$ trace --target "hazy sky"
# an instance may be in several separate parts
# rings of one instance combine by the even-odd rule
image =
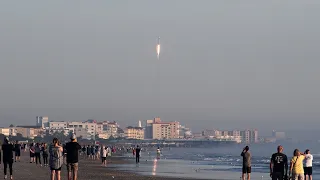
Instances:
[[[176,120],[197,130],[204,128],[256,128],[260,130],[305,128],[314,129],[320,126],[320,82],[319,57],[320,27],[319,23],[320,11],[320,1],[314,0],[263,1],[165,0],[152,1],[148,0],[44,1],[0,1],[0,126],[6,126],[10,124],[35,124],[36,115],[48,115],[50,120],[85,120],[91,118],[99,120],[117,120],[123,126],[136,124],[139,119],[144,120],[159,116],[164,120],[171,121]],[[156,58],[155,48],[158,36],[161,36],[161,53],[159,62]]]

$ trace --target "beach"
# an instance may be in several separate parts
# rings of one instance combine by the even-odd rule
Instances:
[[[87,160],[80,157],[78,179],[81,180],[125,180],[133,180],[131,179],[141,180],[188,180],[187,178],[171,177],[150,176],[142,175],[130,172],[126,172],[125,170],[119,170],[111,165],[118,165],[131,162],[126,162],[126,160],[120,157],[112,157],[108,159],[110,167],[105,167],[101,166],[100,160]],[[45,167],[38,165],[34,163],[29,163],[29,158],[28,153],[22,153],[21,162],[15,162],[13,165],[13,174],[14,180],[24,180],[28,179],[39,180],[50,179],[50,172],[49,167]],[[64,165],[61,172],[61,179],[63,180],[67,179],[67,171]],[[3,172],[3,166],[1,163],[1,176]]]
[[[121,180],[133,179],[150,180],[177,180],[175,179],[186,180],[190,179],[197,180],[203,180],[207,179],[216,180],[236,180],[240,179],[241,173],[242,160],[239,152],[241,145],[233,147],[192,148],[179,148],[163,149],[161,159],[155,159],[156,155],[154,150],[144,151],[141,154],[140,164],[136,164],[132,153],[127,153],[121,154],[117,153],[108,158],[108,163],[107,167],[103,167],[100,160],[88,160],[80,155],[79,166],[78,180],[116,179]],[[276,144],[268,144],[264,145],[252,145],[252,179],[258,180],[269,179],[269,169],[270,157],[275,150],[277,146]],[[49,179],[50,175],[49,168],[37,166],[29,163],[29,152],[22,153],[22,161],[14,164],[14,179],[35,179]],[[314,180],[319,180],[319,173],[318,168],[320,164],[320,156],[319,154],[320,150],[315,144],[314,146],[308,145],[314,151]],[[290,160],[291,151],[299,144],[289,144],[284,146]],[[66,168],[67,167],[63,166],[61,174],[62,179],[66,179],[67,175]],[[2,174],[3,165],[0,171]]]

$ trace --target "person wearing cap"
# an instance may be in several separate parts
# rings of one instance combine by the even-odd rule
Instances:
[[[68,176],[68,180],[71,180],[73,176],[73,180],[77,180],[78,164],[78,157],[79,151],[81,148],[81,147],[77,142],[75,133],[70,136],[71,141],[67,143],[65,149],[66,149],[67,157],[67,164]]]
[[[243,158],[242,174],[242,179],[245,180],[245,175],[247,175],[247,180],[250,180],[251,168],[251,153],[249,151],[249,146],[246,146],[243,150],[241,154],[241,155]]]
[[[282,180],[287,178],[288,168],[288,161],[287,157],[283,152],[283,148],[282,146],[278,146],[277,149],[277,153],[274,153],[271,158],[270,165],[270,176],[272,179],[273,180]]]
[[[3,156],[4,172],[4,179],[7,179],[7,168],[9,165],[10,175],[10,179],[13,179],[13,175],[12,177],[13,172],[12,167],[14,159],[13,160],[13,156],[14,146],[13,145],[9,143],[9,141],[8,137],[5,137],[4,139],[4,143],[2,145]]]

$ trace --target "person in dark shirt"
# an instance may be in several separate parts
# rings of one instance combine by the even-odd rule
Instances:
[[[14,148],[15,150],[15,162],[19,161],[20,163],[21,149],[21,143],[20,145],[18,141],[17,140]]]
[[[35,144],[33,143],[31,143],[29,148],[30,154],[30,163],[35,163]]]
[[[96,146],[92,145],[90,150],[91,152],[92,161],[93,160],[95,160],[95,147]]]
[[[43,158],[43,162],[44,166],[48,166],[49,165],[48,160],[49,153],[47,144],[45,143],[44,143],[41,148],[41,150]]]
[[[73,133],[70,138],[71,140],[71,142],[68,142],[65,147],[67,155],[67,164],[68,176],[68,180],[71,180],[73,174],[73,180],[77,180],[78,164],[78,157],[79,151],[81,148],[81,146],[77,143],[76,138],[76,137]]]
[[[140,161],[140,154],[141,150],[139,146],[140,145],[137,145],[136,152],[136,163],[139,163]]]
[[[241,154],[241,155],[243,158],[242,174],[242,179],[245,180],[245,173],[247,176],[247,180],[250,180],[251,170],[251,153],[249,151],[249,146],[246,146],[243,150]]]
[[[87,149],[86,147],[87,153],[87,158],[90,159],[91,155],[91,146],[87,145]]]
[[[35,148],[35,155],[36,163],[37,165],[39,161],[40,166],[42,166],[41,159],[41,147],[39,143],[36,143]]]
[[[288,160],[286,155],[281,152],[283,152],[283,148],[282,146],[278,146],[277,149],[277,153],[274,153],[271,158],[270,165],[270,176],[272,179],[273,180],[283,180],[287,178],[288,164]]]
[[[13,179],[12,173],[13,173],[12,169],[13,161],[13,155],[14,147],[13,145],[9,143],[9,140],[6,136],[4,139],[4,144],[2,146],[3,156],[4,172],[4,179],[7,179],[7,168],[9,164],[10,175],[10,179]]]

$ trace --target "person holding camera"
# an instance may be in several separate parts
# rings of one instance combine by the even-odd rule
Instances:
[[[304,168],[305,180],[312,180],[312,167],[313,155],[311,155],[310,151],[308,148],[305,152],[305,159]]]
[[[50,158],[49,159],[49,164],[51,172],[51,180],[56,180],[54,179],[60,180],[61,178],[61,170],[63,163],[63,148],[60,144],[58,139],[57,138],[53,138],[53,140],[52,144],[49,149]]]
[[[289,177],[287,176],[288,170],[288,161],[287,157],[283,152],[283,148],[281,145],[277,147],[277,153],[274,153],[271,158],[270,165],[270,176],[272,179],[273,180],[285,180]]]
[[[247,175],[247,180],[250,180],[251,168],[251,153],[249,151],[249,146],[246,146],[243,150],[241,154],[241,155],[243,158],[242,174],[242,180],[245,180],[245,175]]]
[[[304,175],[303,162],[305,158],[305,154],[303,154],[297,149],[295,149],[293,154],[293,158],[291,159],[290,166],[290,170],[289,174],[292,178],[294,180],[304,180]]]

